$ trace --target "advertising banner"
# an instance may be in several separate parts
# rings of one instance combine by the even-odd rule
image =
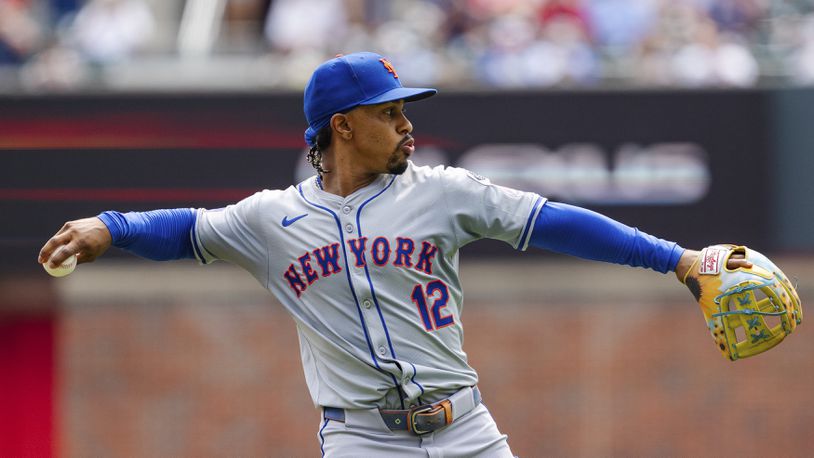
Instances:
[[[407,106],[416,141],[415,163],[464,167],[503,185],[536,192],[551,199],[586,207],[690,248],[716,242],[734,241],[771,249],[766,219],[743,218],[743,206],[761,208],[771,204],[771,176],[754,177],[769,165],[766,94],[756,91],[675,91],[462,93],[442,91],[438,96]],[[8,255],[0,263],[0,269],[17,264],[13,259],[35,260],[39,246],[67,220],[91,216],[108,209],[129,210],[182,207],[221,207],[261,189],[286,187],[314,173],[305,161],[304,124],[300,94],[210,94],[175,96],[154,94],[34,97],[11,97],[0,100],[0,152],[4,165],[0,171],[0,245]],[[503,255],[512,253],[510,246],[483,242],[465,250],[473,255]]]

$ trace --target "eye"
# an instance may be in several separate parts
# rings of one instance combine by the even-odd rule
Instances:
[[[397,106],[393,106],[386,108],[383,113],[387,116],[387,117],[392,118],[399,114],[403,115],[407,112],[405,108],[400,108]]]

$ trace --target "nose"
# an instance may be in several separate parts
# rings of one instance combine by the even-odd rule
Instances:
[[[413,129],[413,127],[411,123],[404,113],[402,111],[401,116],[401,121],[398,125],[398,130],[399,134],[404,135],[411,133]]]

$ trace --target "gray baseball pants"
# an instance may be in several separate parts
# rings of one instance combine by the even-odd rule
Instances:
[[[345,410],[345,422],[323,419],[320,424],[318,435],[323,456],[331,458],[349,457],[443,458],[462,457],[487,457],[491,458],[514,457],[507,443],[507,436],[500,433],[488,409],[481,403],[449,425],[434,432],[418,436],[408,431],[391,431],[384,422],[378,409]],[[454,401],[460,392],[449,399]]]

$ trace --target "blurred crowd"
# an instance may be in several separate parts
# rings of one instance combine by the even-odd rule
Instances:
[[[231,73],[252,73],[265,87],[301,87],[314,65],[338,53],[372,49],[388,56],[412,84],[432,84],[437,86],[519,88],[615,86],[749,87],[761,84],[814,84],[814,0],[797,0],[0,0],[0,89],[12,87],[28,90],[68,90],[107,85],[113,76],[125,77],[143,67],[156,70],[139,73],[137,79],[146,86],[163,68],[170,77],[155,77],[155,85],[186,72],[165,70],[194,68],[199,78],[218,86],[218,79],[229,80]]]

